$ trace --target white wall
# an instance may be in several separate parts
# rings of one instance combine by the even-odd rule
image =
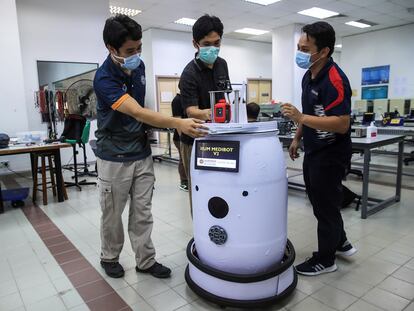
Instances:
[[[0,117],[0,132],[13,136],[17,132],[27,130],[28,126],[26,108],[24,96],[23,69],[22,64],[20,43],[15,0],[0,0],[0,7],[1,16],[0,21],[0,36],[1,40],[0,57],[0,69],[1,67],[0,82],[1,110]],[[23,156],[16,157],[0,157],[0,161],[11,161],[16,158],[22,162]],[[1,174],[6,170],[0,170]]]
[[[335,63],[336,62],[340,67],[341,65],[341,51],[336,51],[336,49],[332,55],[332,57]]]
[[[0,19],[0,35],[1,39],[0,60],[0,66],[2,74],[0,76],[1,111],[0,118],[0,131],[12,134],[18,131],[22,131],[27,129],[27,118],[23,93],[24,89],[23,78],[23,69],[21,61],[21,54],[18,25],[17,20],[15,0],[2,0],[0,3],[1,18]]]
[[[8,62],[1,66],[3,72],[7,72],[7,76],[3,75],[0,79],[7,78],[8,82],[4,85],[13,83],[13,87],[9,87],[13,96],[7,101],[17,103],[15,107],[20,107],[18,117],[11,118],[12,113],[3,115],[7,115],[8,120],[13,121],[13,130],[17,131],[18,126],[24,130],[47,130],[47,125],[40,122],[40,114],[34,106],[34,92],[39,88],[36,60],[57,61],[102,63],[106,56],[107,52],[102,39],[102,32],[105,21],[109,14],[108,10],[109,0],[91,0],[87,1],[77,0],[68,1],[64,0],[16,0],[17,12],[5,7],[15,1],[7,0],[2,0],[0,8],[2,17],[0,29],[7,30],[7,35],[3,35],[1,39],[8,38],[16,42],[6,49],[0,49],[0,62]],[[20,160],[16,158],[11,161],[11,167],[16,170],[25,170],[30,168],[30,163],[25,159]],[[66,164],[72,156],[70,149],[62,151],[62,164]],[[87,147],[89,160],[94,160],[93,152]],[[23,90],[20,88],[17,92],[16,88],[24,83],[24,96],[21,96]],[[18,46],[17,23],[19,28],[20,38],[20,46]],[[96,122],[92,122],[91,137],[96,127]],[[23,64],[23,76],[21,72],[21,64]],[[20,72],[20,76],[10,76],[16,74]],[[63,127],[59,125],[59,134]],[[5,20],[9,20],[7,25]]]
[[[51,62],[38,62],[37,64],[39,85],[51,84],[51,83],[65,79],[96,69],[96,64],[86,63],[73,63]]]
[[[300,37],[302,25],[294,24],[275,29],[272,34],[272,53],[273,57],[272,70],[273,80],[272,91],[274,99],[279,101],[292,103],[294,105],[300,110],[302,110],[301,99],[301,84],[302,78],[306,71],[298,67],[295,62],[295,56],[297,48],[297,43]]]
[[[414,46],[414,24],[352,36],[342,38],[341,67],[350,79],[351,87],[358,90],[358,95],[353,99],[360,99],[361,93],[361,68],[382,65],[390,65],[389,98],[414,98],[414,60],[413,56]]]
[[[146,65],[147,87],[146,105],[151,108],[156,107],[155,75],[180,76],[187,63],[193,59],[196,51],[192,45],[192,33],[171,31],[156,29],[151,29],[143,32],[143,51],[142,56]],[[225,38],[224,37],[219,55],[227,61],[228,65],[230,78],[232,83],[241,83],[249,78],[271,78],[271,64],[272,60],[271,47],[271,43],[265,43]]]
[[[146,84],[146,92],[145,103],[146,107],[153,109],[156,105],[156,90],[155,83],[154,66],[153,49],[152,38],[153,30],[149,29],[143,33],[142,42],[142,49],[141,58],[145,64]]]

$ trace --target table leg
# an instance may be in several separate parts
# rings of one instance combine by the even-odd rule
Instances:
[[[171,133],[169,129],[167,133],[168,141],[168,153],[170,159],[172,156],[171,140]]]
[[[32,179],[33,181],[34,179],[34,173],[35,175],[34,168],[34,163],[35,159],[34,161],[34,156],[32,152],[30,154],[31,167]]]
[[[1,184],[0,185],[0,214],[3,213],[4,213],[4,208],[2,195]]]
[[[396,202],[399,202],[401,197],[401,193],[402,177],[402,171],[404,148],[404,141],[400,141],[402,142],[399,142],[398,155],[397,178],[396,183]]]
[[[362,220],[367,218],[368,206],[368,195],[369,175],[369,165],[371,158],[371,150],[369,149],[365,149],[364,152],[363,174],[363,186],[362,193],[361,212],[361,216]]]
[[[57,149],[54,154],[55,162],[56,182],[57,186],[57,190],[58,202],[64,202],[63,183],[62,169],[61,164],[60,149]]]

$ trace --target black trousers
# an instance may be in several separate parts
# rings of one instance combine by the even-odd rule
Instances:
[[[317,220],[318,251],[316,255],[320,260],[322,264],[329,266],[334,263],[336,249],[344,243],[347,239],[340,210],[343,198],[342,189],[342,181],[351,158],[351,152],[346,149],[341,151],[336,148],[327,148],[313,154],[305,155],[303,165],[303,170],[304,178],[307,194],[312,205],[314,214]]]

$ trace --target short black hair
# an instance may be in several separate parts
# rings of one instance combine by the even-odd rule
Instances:
[[[246,105],[247,114],[248,118],[258,119],[257,118],[260,112],[260,107],[257,103],[253,102],[251,102]]]
[[[312,24],[305,25],[302,29],[302,32],[306,33],[307,37],[314,38],[318,51],[326,47],[330,49],[328,56],[329,58],[334,51],[335,39],[335,31],[331,25],[326,22],[320,21]]]
[[[223,24],[219,18],[218,17],[205,14],[196,21],[192,28],[194,42],[195,40],[197,43],[210,33],[211,31],[217,32],[220,37],[220,39],[223,35],[223,28],[224,28]]]
[[[107,19],[104,27],[103,34],[103,38],[105,46],[110,45],[118,51],[121,46],[128,40],[132,40],[137,41],[142,38],[142,29],[140,25],[136,21],[125,15],[121,14],[118,14],[114,16]]]

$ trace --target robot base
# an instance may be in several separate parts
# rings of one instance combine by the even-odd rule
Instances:
[[[185,278],[188,285],[197,295],[223,307],[252,308],[258,308],[267,306],[273,304],[289,295],[296,288],[297,282],[297,274],[293,267],[293,263],[295,259],[295,251],[291,242],[287,239],[287,243],[284,257],[281,263],[272,267],[268,272],[248,275],[243,275],[225,272],[203,264],[198,257],[195,247],[194,239],[191,239],[187,247],[187,255],[189,262],[185,272]]]

